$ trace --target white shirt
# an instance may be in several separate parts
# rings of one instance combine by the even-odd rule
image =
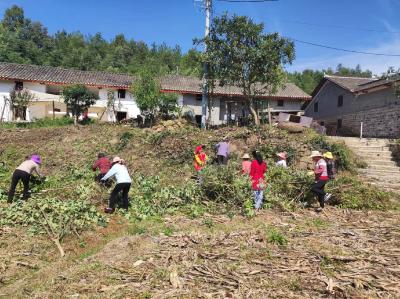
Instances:
[[[115,175],[117,184],[124,183],[131,183],[132,181],[132,179],[131,179],[127,169],[126,166],[117,163],[112,166],[112,167],[101,180],[105,181],[106,180],[111,177]]]
[[[278,160],[280,161],[276,162],[276,166],[279,167],[287,168],[287,165],[286,160]]]

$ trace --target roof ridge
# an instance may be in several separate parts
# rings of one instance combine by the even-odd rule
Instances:
[[[58,67],[54,66],[42,65],[28,64],[9,62],[0,62],[0,65],[8,65],[25,66],[41,68],[47,68],[55,70],[71,71],[75,71],[85,73],[92,73],[105,74],[114,75],[127,76],[132,77],[133,75],[125,73],[115,73],[103,71],[85,70],[83,70],[72,68]]]
[[[333,75],[329,75],[325,74],[324,77],[327,78],[341,78],[358,79],[363,79],[378,80],[375,78],[370,77],[366,77],[350,76],[343,76]]]

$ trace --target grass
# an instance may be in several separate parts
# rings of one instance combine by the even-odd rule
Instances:
[[[266,227],[266,238],[269,243],[284,247],[288,244],[288,240],[284,234],[278,229],[274,227]]]
[[[72,125],[74,122],[72,118],[66,117],[63,117],[59,118],[54,118],[56,119],[48,118],[44,118],[36,120],[32,122],[10,122],[2,123],[0,124],[0,128],[10,129],[17,128],[24,128],[28,129],[39,128],[44,128],[59,127]]]

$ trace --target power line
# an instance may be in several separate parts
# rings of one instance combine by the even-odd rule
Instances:
[[[314,46],[319,47],[335,50],[340,51],[354,53],[358,54],[371,55],[377,56],[396,57],[400,57],[400,54],[388,54],[380,53],[368,52],[352,50],[334,47],[320,44],[304,41],[292,38],[289,38],[292,40],[296,42]]]
[[[324,24],[308,23],[310,22],[297,21],[283,20],[283,22],[289,23],[300,24],[310,26],[322,27],[329,28],[336,28],[349,30],[360,31],[370,32],[385,33],[400,34],[400,31],[392,31],[380,29],[364,28],[346,26],[336,25]]]

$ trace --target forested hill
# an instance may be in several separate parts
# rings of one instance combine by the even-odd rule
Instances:
[[[198,58],[199,53],[195,50],[191,50],[183,54],[178,46],[171,48],[164,44],[158,45],[154,44],[150,46],[141,41],[129,40],[120,34],[110,41],[105,40],[100,33],[90,36],[86,36],[79,32],[69,33],[63,30],[51,35],[43,24],[25,17],[23,9],[17,6],[13,6],[5,11],[0,27],[0,61],[26,64],[45,65],[86,70],[97,70],[113,72],[134,74],[145,68],[158,73],[177,73],[185,75],[199,75],[201,69]]]
[[[97,70],[111,72],[136,74],[145,69],[158,74],[175,74],[201,76],[202,69],[199,57],[200,53],[194,49],[183,54],[179,46],[172,48],[164,44],[158,45],[154,44],[150,46],[143,42],[125,38],[122,34],[117,35],[110,41],[105,40],[99,32],[90,36],[86,36],[79,32],[68,33],[64,30],[59,31],[53,35],[49,34],[47,28],[38,21],[33,21],[25,17],[23,9],[17,6],[13,6],[6,10],[0,25],[0,61],[26,64],[45,65],[86,70]],[[318,70],[304,70],[303,72],[287,73],[288,81],[293,82],[310,95],[325,74],[370,77],[371,71],[363,71],[360,66],[353,69],[338,65],[336,69]]]

